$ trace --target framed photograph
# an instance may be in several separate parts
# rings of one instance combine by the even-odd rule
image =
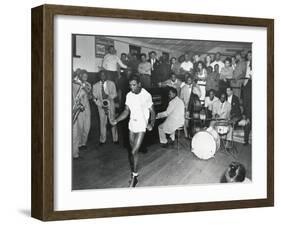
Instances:
[[[128,10],[54,5],[43,5],[32,9],[32,205],[32,217],[45,221],[183,212],[273,206],[274,202],[274,19],[269,19]]]

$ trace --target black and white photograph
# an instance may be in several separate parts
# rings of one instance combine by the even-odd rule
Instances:
[[[274,206],[274,19],[234,16],[224,14],[216,15],[173,12],[75,6],[53,5],[46,4],[32,9],[32,190],[32,216],[41,221],[176,213]]]
[[[149,37],[134,37],[97,35],[93,34],[72,34],[72,79],[72,190],[122,188],[132,188],[170,186],[187,186],[196,184],[205,185],[225,183],[252,183],[252,177],[252,64],[252,42],[179,39]]]

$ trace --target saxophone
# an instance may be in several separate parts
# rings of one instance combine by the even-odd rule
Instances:
[[[84,88],[84,84],[77,78],[75,78],[72,82],[80,86],[77,93],[73,101],[72,114],[72,118],[73,124],[75,123],[81,111],[82,113],[85,109],[85,107],[81,102],[82,89]]]
[[[104,110],[106,115],[108,116],[109,114],[109,107],[110,103],[108,99],[103,99],[102,102],[102,107]]]
[[[111,114],[109,109],[110,105],[110,101],[107,99],[103,99],[102,102],[102,107],[105,113],[105,114],[108,118],[110,124],[112,125],[113,123],[112,124],[112,119]]]
[[[104,90],[103,83],[102,84],[102,93],[101,106],[105,113],[105,114],[108,118],[110,124],[112,124],[112,121],[110,108],[111,102],[108,98],[109,97],[108,94],[106,94]]]

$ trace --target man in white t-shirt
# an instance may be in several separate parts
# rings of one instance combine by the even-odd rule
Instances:
[[[114,46],[109,46],[109,51],[104,57],[102,63],[102,67],[105,71],[107,75],[107,78],[112,81],[116,84],[118,76],[118,65],[122,68],[126,69],[127,67],[120,59],[116,54],[116,49],[115,51]]]
[[[193,64],[190,60],[190,57],[188,53],[187,52],[184,56],[185,59],[184,62],[182,62],[180,66],[182,73],[186,74],[184,73],[188,72],[190,73],[193,68]]]
[[[138,152],[142,143],[146,130],[151,131],[154,125],[155,121],[155,113],[153,107],[152,96],[145,89],[141,87],[141,83],[138,76],[132,76],[129,81],[130,91],[126,96],[125,109],[112,123],[114,125],[123,120],[127,118],[130,113],[129,128],[129,137],[131,148],[130,158],[129,159],[131,167],[131,180],[129,186],[134,188],[138,182]],[[150,118],[150,123],[148,122]]]

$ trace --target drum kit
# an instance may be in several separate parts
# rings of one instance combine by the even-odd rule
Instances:
[[[214,126],[210,126],[210,127],[198,130],[196,132],[193,137],[191,141],[191,152],[195,154],[199,159],[207,160],[215,156],[215,153],[219,150],[221,145],[221,141],[220,137],[226,135],[229,131],[229,127],[230,123],[229,120],[223,119],[214,119],[215,121]],[[208,120],[214,120],[212,119],[205,119]]]

